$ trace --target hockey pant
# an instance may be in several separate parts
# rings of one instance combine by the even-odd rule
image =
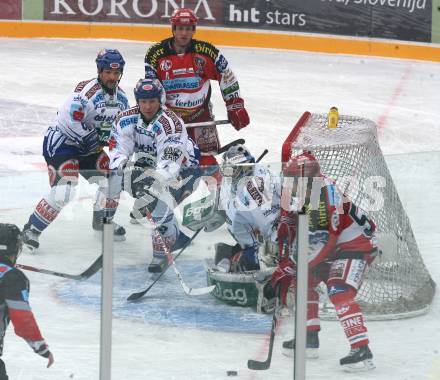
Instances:
[[[320,322],[318,314],[319,310],[319,295],[316,289],[320,282],[324,282],[327,286],[328,296],[335,308],[337,316],[341,324],[345,334],[352,348],[356,348],[369,343],[368,337],[363,315],[359,305],[355,300],[356,294],[362,283],[366,271],[369,265],[369,260],[357,259],[338,259],[334,261],[322,263],[310,270],[309,277],[308,303],[307,318],[307,331],[320,331]]]
[[[138,190],[133,195],[137,195],[133,209],[134,215],[137,219],[142,219],[145,213],[144,208],[151,214],[152,223],[145,223],[148,227],[152,224],[155,230],[152,236],[153,256],[163,258],[165,254],[165,249],[170,249],[176,241],[180,231],[178,222],[174,214],[174,210],[183,199],[194,191],[197,187],[200,176],[200,172],[198,168],[187,168],[180,171],[179,182],[180,186],[174,186],[170,185],[162,187],[160,192],[149,192],[147,186],[145,191],[142,192]],[[132,178],[132,190],[136,190],[135,183],[139,188],[139,182]],[[155,186],[154,182],[151,186]]]
[[[53,222],[65,205],[74,198],[78,180],[79,174],[91,183],[97,183],[99,187],[96,196],[94,206],[94,214],[101,218],[106,217],[113,218],[119,201],[119,193],[113,195],[109,190],[108,181],[109,169],[108,171],[109,159],[105,151],[96,153],[85,156],[64,156],[56,155],[52,157],[45,156],[51,189],[49,193],[40,200],[29,219],[29,224],[35,229],[40,232],[47,228],[49,224]]]
[[[219,185],[221,181],[221,176],[218,163],[214,155],[220,147],[220,142],[216,126],[211,126],[207,127],[202,127],[188,128],[188,135],[195,141],[199,148],[201,153],[200,161],[201,175],[214,177]],[[213,121],[215,116],[212,113],[212,104],[208,101],[204,106],[191,115],[181,115],[186,123],[191,123]]]

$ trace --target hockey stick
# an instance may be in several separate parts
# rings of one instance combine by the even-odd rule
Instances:
[[[61,277],[74,280],[85,280],[89,278],[100,270],[102,266],[102,253],[85,271],[77,275],[73,275],[41,268],[37,268],[35,267],[22,264],[16,264],[15,266],[18,268],[39,273]]]
[[[245,140],[241,138],[239,139],[237,139],[223,146],[216,151],[215,154],[221,154],[225,152],[232,146],[233,146],[241,144],[245,144]]]
[[[211,121],[200,122],[190,123],[186,123],[185,126],[187,128],[203,127],[221,125],[227,124],[231,124],[231,122],[229,120],[215,120]]]
[[[247,364],[249,369],[254,370],[265,370],[269,369],[271,362],[275,337],[277,321],[277,316],[280,298],[280,292],[281,286],[278,282],[276,289],[276,303],[273,314],[271,329],[270,333],[269,348],[267,357],[265,361],[260,361],[249,359]]]
[[[127,296],[127,301],[136,301],[143,297],[159,280],[165,273],[169,267],[168,265],[151,284],[146,288],[137,292],[132,293],[128,298]],[[190,244],[202,229],[203,228],[200,228],[194,233],[190,239],[181,249],[174,257],[175,261],[180,255]]]
[[[184,291],[188,295],[200,295],[207,294],[214,290],[216,286],[214,285],[198,288],[191,288],[184,282],[183,278],[174,261],[173,256],[168,247],[164,241],[161,235],[158,231],[156,223],[155,223],[151,214],[147,208],[145,210],[146,215],[145,216],[149,221],[153,225],[154,229],[153,233],[155,233],[163,248],[168,261],[169,266],[172,266],[175,273]]]
[[[265,156],[268,152],[268,149],[265,149],[262,153],[258,158],[256,161],[256,163],[260,162]]]

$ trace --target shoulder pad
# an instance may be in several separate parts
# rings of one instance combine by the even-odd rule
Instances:
[[[86,86],[86,85],[92,81],[93,81],[93,79],[89,79],[91,80],[82,81],[79,83],[77,85],[74,90],[74,92],[78,92],[78,93],[82,91]]]
[[[127,110],[120,112],[118,116],[118,120],[122,117],[128,116],[135,115],[139,113],[139,107],[137,106],[133,106],[135,107],[132,107]]]
[[[192,43],[192,48],[195,53],[207,56],[208,57],[214,61],[216,60],[218,55],[219,51],[216,47],[208,42],[199,40],[193,40]]]
[[[157,66],[157,63],[159,59],[165,56],[170,53],[169,44],[170,39],[167,39],[162,41],[151,46],[147,51],[145,57],[145,61],[149,63],[149,64],[153,66]]]
[[[97,91],[101,89],[101,86],[99,82],[97,82],[85,93],[85,97],[88,99],[90,99]]]

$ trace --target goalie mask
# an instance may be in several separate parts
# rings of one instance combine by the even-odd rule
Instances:
[[[231,147],[224,153],[223,157],[222,172],[223,176],[227,177],[231,177],[234,183],[238,182],[241,178],[252,175],[254,167],[255,159],[249,151],[244,145],[239,144]]]

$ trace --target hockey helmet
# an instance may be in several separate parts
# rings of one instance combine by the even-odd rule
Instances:
[[[21,252],[22,246],[22,238],[21,233],[19,229],[16,225],[12,224],[4,223],[0,223],[0,256],[17,256]]]
[[[183,26],[187,25],[192,26],[194,30],[197,24],[198,20],[198,18],[197,17],[191,9],[187,8],[179,8],[175,10],[170,18],[170,22],[172,26],[173,30],[177,25],[183,25]]]
[[[120,53],[117,49],[102,49],[98,54],[96,59],[96,63],[98,71],[99,72],[105,69],[114,69],[118,70],[122,73],[125,65],[125,61]]]
[[[141,99],[152,99],[157,98],[161,103],[162,101],[163,88],[158,80],[152,79],[140,79],[137,83],[134,89],[134,95],[137,103]]]
[[[283,169],[283,173],[284,177],[306,177],[310,178],[312,177],[316,177],[320,175],[320,166],[317,160],[311,153],[306,151],[292,158],[284,165]]]
[[[243,177],[247,175],[251,175],[253,171],[253,165],[255,162],[255,158],[245,146],[241,144],[231,146],[224,154],[223,157],[222,171],[223,175],[227,177],[231,177],[236,181]]]

